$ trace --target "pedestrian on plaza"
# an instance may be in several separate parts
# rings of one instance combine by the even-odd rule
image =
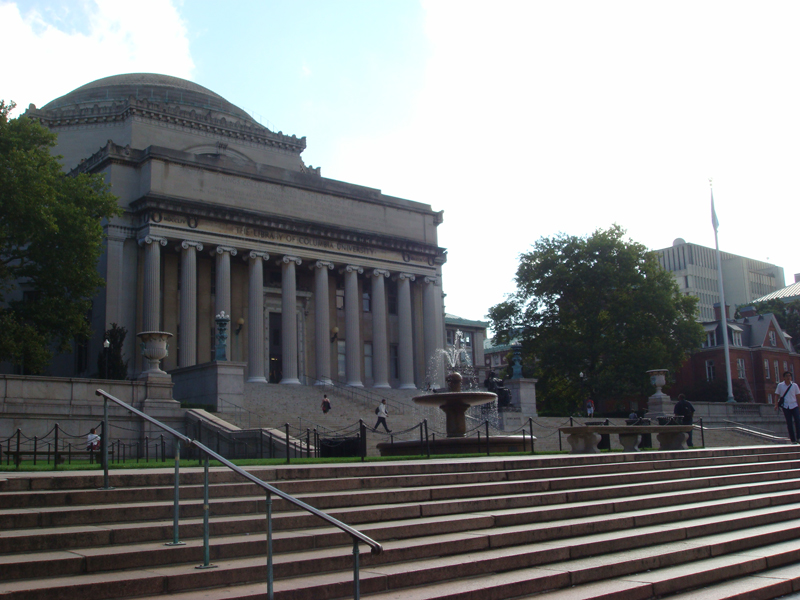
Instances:
[[[326,414],[331,410],[331,404],[326,394],[325,393],[321,404],[321,408],[323,413]]]
[[[782,408],[787,425],[790,439],[793,444],[799,443],[800,437],[800,407],[798,407],[798,396],[800,396],[800,389],[797,384],[792,381],[792,377],[791,372],[787,371],[783,373],[783,381],[779,383],[775,391],[775,410]]]
[[[693,425],[693,416],[695,409],[693,405],[686,399],[685,395],[681,393],[678,397],[678,401],[674,408],[674,415],[682,417],[682,423],[685,425]],[[688,433],[687,444],[690,448],[693,446],[692,436],[693,428]]]
[[[91,451],[90,452],[99,450],[100,444],[100,436],[96,432],[96,428],[92,428],[87,436],[87,451]]]
[[[587,398],[586,403],[586,407],[587,415],[590,419],[593,416],[595,407],[594,404],[593,400],[591,398]]]
[[[388,413],[386,399],[382,399],[380,404],[377,406],[375,411],[378,416],[378,418],[373,430],[376,431],[379,425],[382,424],[388,434],[392,431],[388,428],[386,420]]]

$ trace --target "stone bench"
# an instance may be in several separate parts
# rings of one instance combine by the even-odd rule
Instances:
[[[641,435],[647,433],[656,434],[659,444],[659,450],[671,450],[688,449],[686,444],[689,432],[693,429],[693,425],[670,425],[666,426],[656,425],[622,426],[591,425],[558,428],[560,432],[567,435],[567,440],[571,447],[571,453],[599,453],[598,444],[601,439],[601,434],[618,434],[624,452],[633,452],[638,451],[638,446],[641,440]]]

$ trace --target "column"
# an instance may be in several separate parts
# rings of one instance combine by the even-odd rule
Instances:
[[[142,323],[143,331],[160,331],[160,282],[161,278],[160,267],[160,246],[167,246],[167,240],[162,237],[148,235],[139,241],[139,245],[145,248],[143,292],[143,319]]]
[[[344,268],[345,278],[345,330],[346,378],[348,386],[362,387],[360,363],[361,351],[360,321],[361,303],[358,292],[358,275],[363,273],[363,267],[348,265]]]
[[[329,297],[329,281],[328,272],[335,267],[332,263],[324,261],[316,261],[315,265],[311,267],[315,272],[315,285],[314,289],[315,299],[315,329],[316,385],[331,385],[330,372],[330,348],[331,344],[329,340],[330,330]]]
[[[263,284],[263,261],[269,259],[269,254],[265,252],[250,251],[248,256],[249,262],[248,323],[248,382],[255,382],[266,383],[265,370],[265,350]]]
[[[411,293],[410,282],[415,280],[415,275],[401,272],[398,276],[398,314],[399,334],[398,351],[399,389],[415,389],[413,365],[413,343],[412,320]]]
[[[231,293],[230,270],[230,260],[231,256],[236,256],[237,252],[235,248],[221,246],[217,246],[215,251],[216,255],[216,292],[215,315],[219,314],[224,311],[229,318],[231,314]],[[228,361],[230,357],[229,347],[226,342],[225,356]]]
[[[290,256],[284,256],[280,262],[282,270],[282,372],[281,384],[290,384],[297,385],[301,383],[298,378],[297,351],[296,291],[296,267],[302,264],[301,258]]]
[[[439,375],[442,370],[441,359],[438,340],[440,336],[437,327],[438,322],[436,296],[439,280],[435,277],[425,276],[423,280],[423,334],[426,383],[433,385],[438,383]]]
[[[196,253],[203,250],[203,245],[198,242],[185,240],[180,244],[181,260],[180,322],[179,348],[180,346],[179,367],[188,367],[197,364],[197,286]]]
[[[387,310],[385,292],[385,280],[389,275],[389,271],[378,269],[372,270],[373,281],[372,285],[373,301],[372,305],[373,311],[373,362],[374,388],[390,388],[389,379],[387,322]]]

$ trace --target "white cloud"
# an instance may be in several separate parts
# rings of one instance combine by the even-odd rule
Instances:
[[[190,79],[194,66],[191,56],[186,26],[173,3],[157,0],[140,0],[132,11],[131,4],[114,0],[94,0],[72,9],[83,13],[78,17],[85,20],[86,26],[80,31],[69,29],[58,18],[33,11],[22,14],[15,2],[0,2],[0,35],[7,52],[14,52],[4,63],[0,98],[17,101],[19,114],[30,102],[40,106],[84,84],[105,76],[128,72],[157,72]]]

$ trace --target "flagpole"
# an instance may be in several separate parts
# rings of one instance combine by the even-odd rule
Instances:
[[[719,225],[714,207],[713,190],[712,180],[709,180],[711,191],[712,224],[714,229],[717,264],[720,302],[720,320],[722,332],[724,350],[727,384],[728,402],[735,402],[733,394],[729,348],[727,316],[727,310],[724,293],[723,277],[721,263],[721,256],[718,241],[718,227]]]

